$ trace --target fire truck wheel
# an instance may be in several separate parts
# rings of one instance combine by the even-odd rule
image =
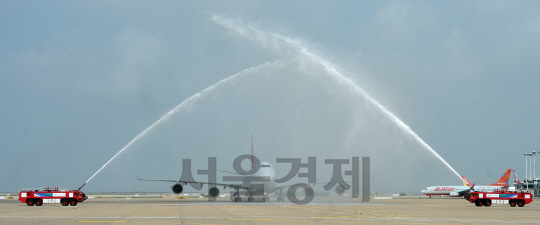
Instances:
[[[61,203],[63,206],[68,206],[69,204],[69,200],[67,199],[63,199],[62,198]]]
[[[509,203],[511,207],[515,207],[516,206],[516,202],[514,200],[510,200],[510,202]]]
[[[42,206],[43,204],[43,200],[41,199],[36,199],[35,201],[35,205],[38,206]]]
[[[475,205],[478,206],[482,206],[483,205],[482,202],[483,204],[482,200],[478,199],[475,201]]]
[[[491,206],[491,200],[489,199],[484,200],[484,204],[483,202],[484,206],[488,207]]]
[[[34,200],[32,199],[27,199],[26,203],[27,203],[28,206],[33,206],[34,204]]]
[[[77,204],[77,200],[75,199],[71,199],[70,202],[71,207],[72,206],[76,206]]]
[[[523,207],[525,204],[526,203],[522,200],[519,200],[521,201],[517,201],[519,202],[517,203],[519,207]]]

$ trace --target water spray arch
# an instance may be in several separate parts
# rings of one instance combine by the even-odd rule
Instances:
[[[333,65],[328,61],[310,51],[301,41],[291,39],[280,35],[267,33],[256,29],[242,27],[236,24],[232,21],[215,16],[214,21],[219,24],[239,32],[241,36],[260,41],[263,46],[292,55],[289,60],[285,60],[272,63],[267,63],[248,69],[224,79],[192,96],[172,109],[157,121],[138,135],[115,155],[87,180],[87,183],[119,156],[156,128],[168,121],[175,115],[181,112],[189,112],[195,103],[205,99],[209,95],[225,87],[230,84],[241,82],[248,77],[255,77],[262,80],[275,76],[276,72],[285,67],[294,67],[297,73],[305,72],[306,68],[311,68],[306,74],[312,72],[313,68],[320,71],[325,78],[324,82],[329,82],[330,80],[339,86],[344,88],[345,92],[359,105],[368,106],[375,109],[380,113],[384,115],[386,119],[390,120],[399,131],[407,134],[409,139],[414,141],[421,145],[423,149],[428,151],[438,160],[442,161],[455,175],[459,175],[451,166],[405,124],[393,114],[387,110],[379,103],[366,93],[351,80],[345,76]],[[310,145],[294,143],[291,148],[305,148]],[[347,142],[354,138],[354,135],[347,135]],[[394,128],[388,128],[384,131],[397,132]],[[321,155],[324,157],[332,157],[331,153],[330,155]],[[392,141],[399,142],[403,143],[404,140]],[[412,164],[406,166],[414,166],[413,162]],[[299,153],[295,155],[304,155]]]
[[[244,38],[255,40],[265,47],[287,55],[291,54],[295,57],[306,59],[320,65],[326,70],[328,75],[335,79],[339,83],[345,87],[353,94],[367,99],[369,103],[393,122],[407,135],[412,139],[416,141],[428,151],[441,161],[445,165],[461,180],[459,173],[422,139],[406,124],[400,119],[367,93],[341,72],[329,61],[309,50],[308,46],[300,40],[289,38],[279,34],[267,32],[248,26],[244,26],[233,20],[216,15],[214,15],[212,20],[216,23],[227,28],[235,31]]]

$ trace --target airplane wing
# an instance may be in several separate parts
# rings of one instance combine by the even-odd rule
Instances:
[[[458,195],[461,196],[468,194],[471,192],[471,189],[466,189],[468,190],[465,190],[458,192]]]
[[[136,176],[139,182],[140,181],[153,181],[168,182],[172,182],[176,183],[178,181],[174,180],[153,180],[145,179],[141,179]]]
[[[469,189],[458,192],[459,196],[462,196],[467,195],[472,191],[474,191],[474,188],[475,184],[471,184],[473,185],[468,187],[470,187]]]
[[[173,180],[159,180],[141,179],[137,177],[139,176],[136,176],[139,182],[140,181],[149,181],[168,182],[179,183],[183,183],[186,185],[192,183],[203,185],[203,184],[215,186],[221,186],[225,188],[228,187],[236,189],[246,189],[246,191],[249,187],[245,185],[239,184],[233,184],[217,183],[199,182],[195,181],[191,181]]]

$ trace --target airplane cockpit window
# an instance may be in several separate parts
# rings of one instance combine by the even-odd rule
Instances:
[[[270,165],[261,165],[261,167],[270,167]]]

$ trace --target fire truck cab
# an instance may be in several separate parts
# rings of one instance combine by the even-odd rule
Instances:
[[[34,206],[32,205],[40,206],[46,203],[60,203],[64,206],[70,205],[73,206],[77,205],[78,202],[82,202],[88,198],[83,192],[79,191],[75,191],[67,189],[60,189],[57,187],[53,188],[49,187],[45,187],[40,190],[35,188],[30,189],[26,188],[19,189],[19,201],[25,203],[29,206]]]
[[[472,203],[473,203],[477,206],[491,206],[491,204],[508,204],[512,207],[518,206],[521,207],[532,202],[533,198],[531,193],[523,192],[512,191],[500,190],[502,191],[490,192],[470,192],[467,200]]]

